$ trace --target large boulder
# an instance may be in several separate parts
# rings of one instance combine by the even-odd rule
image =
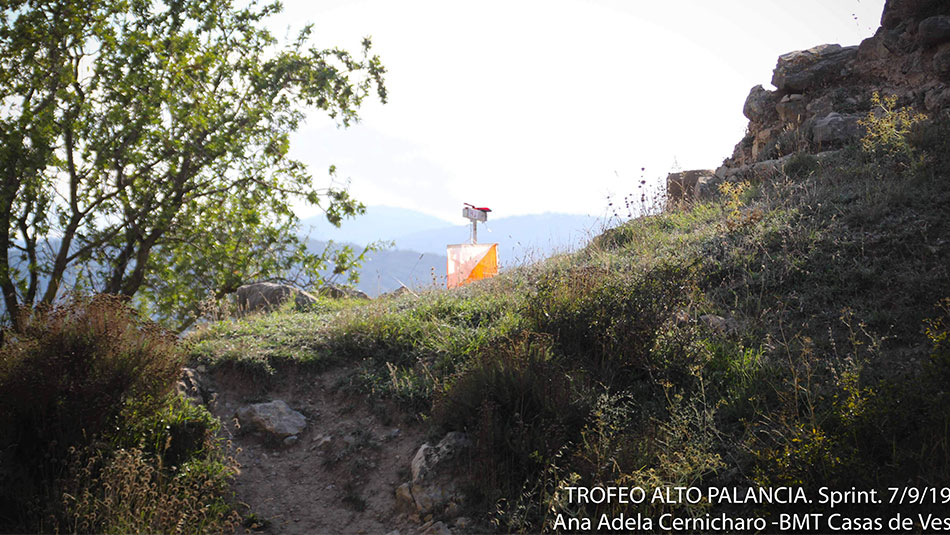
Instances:
[[[757,85],[751,89],[743,107],[743,113],[749,120],[759,122],[765,121],[774,111],[776,96],[774,92],[769,90],[764,89],[762,85]]]
[[[779,117],[784,123],[789,124],[797,125],[801,123],[805,120],[806,108],[807,102],[802,94],[796,94],[784,95],[776,106]]]
[[[777,65],[773,72],[772,83],[781,93],[798,93],[824,85],[847,74],[849,69],[849,63],[856,57],[858,50],[858,46],[842,47],[836,44],[823,44],[807,50],[790,52],[779,57]]]
[[[240,313],[248,313],[258,311],[269,311],[275,309],[292,298],[297,309],[304,309],[316,303],[317,299],[312,295],[298,288],[289,285],[267,282],[258,282],[239,287],[237,291],[237,305]]]
[[[861,138],[864,133],[864,129],[858,122],[862,116],[853,114],[841,114],[833,112],[826,116],[815,120],[812,127],[812,138],[815,144],[826,148],[830,146],[839,146]]]
[[[242,407],[238,410],[236,415],[243,429],[265,433],[275,438],[282,439],[297,435],[306,428],[306,418],[300,413],[292,409],[282,400],[278,399],[270,402],[253,404]]]
[[[930,17],[921,21],[918,27],[918,40],[923,47],[927,48],[950,41],[950,16],[944,15],[939,15]]]

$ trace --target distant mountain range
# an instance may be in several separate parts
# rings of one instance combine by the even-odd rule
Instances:
[[[343,222],[341,228],[334,227],[322,216],[301,220],[301,232],[314,241],[323,242],[330,240],[362,246],[377,240],[394,242],[393,249],[375,252],[364,265],[359,289],[373,296],[399,287],[401,282],[412,288],[433,284],[433,272],[439,284],[444,283],[446,260],[445,253],[447,244],[468,243],[471,225],[464,223],[454,225],[439,218],[408,209],[383,206],[371,206],[363,216]],[[498,243],[501,268],[539,261],[556,253],[570,251],[581,247],[603,230],[602,219],[581,215],[546,213],[535,215],[514,216],[493,220],[490,213],[487,224],[479,224],[478,235],[480,243]]]

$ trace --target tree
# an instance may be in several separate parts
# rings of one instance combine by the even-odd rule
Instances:
[[[231,0],[0,0],[0,218],[0,243],[9,253],[0,257],[0,288],[7,313],[15,323],[18,307],[52,302],[72,287],[128,296],[166,318],[184,319],[193,315],[200,299],[227,294],[246,281],[283,278],[293,266],[314,278],[332,262],[359,258],[350,251],[310,253],[295,232],[297,220],[290,207],[298,199],[321,206],[334,224],[363,210],[341,187],[315,188],[305,165],[288,157],[289,136],[299,125],[307,108],[323,110],[345,127],[358,120],[357,109],[373,93],[385,103],[384,69],[366,38],[359,58],[341,49],[309,48],[309,26],[291,43],[279,44],[262,26],[263,19],[281,9],[279,3],[238,8]]]

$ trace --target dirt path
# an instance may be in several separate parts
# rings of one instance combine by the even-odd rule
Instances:
[[[212,382],[217,394],[211,411],[222,420],[232,437],[241,471],[234,485],[239,501],[247,505],[252,513],[264,521],[264,533],[285,534],[359,533],[384,534],[398,528],[403,534],[419,529],[396,510],[395,488],[408,478],[410,462],[415,451],[423,441],[422,426],[407,420],[403,413],[390,406],[370,405],[364,397],[348,394],[340,386],[350,370],[334,370],[319,375],[292,371],[282,374],[277,386],[267,391],[235,373],[218,373]],[[234,420],[235,411],[244,404],[280,399],[307,417],[307,427],[291,445],[255,434],[241,433]]]

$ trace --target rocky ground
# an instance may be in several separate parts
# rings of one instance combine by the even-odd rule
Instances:
[[[457,456],[464,437],[453,436],[427,444],[422,425],[391,404],[369,402],[366,397],[352,392],[347,386],[350,368],[318,373],[290,369],[279,372],[279,380],[268,380],[268,386],[238,371],[216,370],[212,375],[186,369],[185,384],[223,422],[223,435],[230,440],[240,471],[234,485],[237,500],[251,528],[262,533],[300,534],[335,533],[443,534],[464,531],[471,521],[459,517],[458,490],[444,473],[447,457]]]

